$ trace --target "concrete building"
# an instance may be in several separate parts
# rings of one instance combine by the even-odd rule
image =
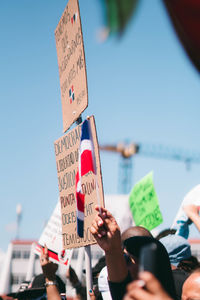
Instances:
[[[33,274],[41,272],[39,261],[35,256],[33,252],[36,242],[34,241],[20,240],[16,240],[11,242],[8,246],[7,252],[5,258],[2,268],[0,284],[0,294],[12,292],[17,291],[21,283],[26,280],[31,280]]]
[[[12,292],[16,292],[18,290],[21,283],[26,280],[29,281],[36,275],[40,274],[42,272],[40,264],[39,258],[34,252],[37,241],[31,240],[23,240],[20,239],[12,241],[8,246],[8,249],[5,255],[2,267],[0,267],[1,272],[0,275],[0,294]],[[120,227],[121,231],[123,231],[133,224],[133,220],[130,211],[128,201],[128,195],[105,195],[105,206],[115,217]],[[73,250],[71,262],[72,267],[74,268],[80,280],[85,280],[83,272],[85,268],[84,260],[85,256],[84,247]],[[57,273],[67,284],[67,296],[73,296],[74,292],[69,282],[67,281],[65,276],[66,272],[66,266],[60,264]],[[92,266],[94,266],[100,257],[103,256],[103,251],[96,245],[91,245]]]
[[[34,253],[34,250],[36,245],[36,241],[28,240],[14,240],[9,244],[7,252],[4,258],[2,267],[2,271],[0,275],[0,294],[6,294],[12,292],[16,292],[19,288],[21,283],[26,280],[29,281],[36,275],[42,273],[40,263],[39,256]],[[75,269],[79,279],[84,281],[84,276],[83,269],[85,269],[84,262],[84,248],[78,248],[73,250],[71,262],[72,267]],[[67,267],[63,265],[60,265],[56,274],[60,276],[66,284],[67,288],[67,295],[72,298],[75,294],[75,293],[65,276]],[[91,246],[92,265],[93,267],[102,255],[103,257],[103,251],[96,245]]]

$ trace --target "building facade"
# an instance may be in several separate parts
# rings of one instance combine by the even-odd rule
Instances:
[[[34,253],[34,250],[36,245],[36,241],[30,240],[14,240],[9,244],[8,248],[2,267],[1,275],[0,280],[0,294],[6,294],[18,291],[21,283],[25,281],[31,281],[33,277],[43,272],[42,271],[40,264],[39,256]],[[78,248],[73,250],[73,252],[70,265],[74,268],[78,276],[81,281],[85,281],[83,270],[85,268],[84,264],[85,258],[84,248]],[[66,278],[67,266],[63,265],[59,265],[57,273],[66,284],[67,297],[68,296],[72,297],[75,296],[75,292],[72,287],[70,283]],[[96,264],[100,257],[103,256],[103,251],[96,245],[92,245],[91,247],[92,267]]]

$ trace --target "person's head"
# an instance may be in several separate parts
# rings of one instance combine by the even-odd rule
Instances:
[[[195,269],[200,268],[200,264],[198,260],[195,256],[192,256],[187,259],[182,260],[178,265],[177,268],[180,269],[181,269],[189,273],[190,273],[195,270]]]
[[[187,260],[191,258],[191,247],[187,239],[183,238],[182,236],[176,235],[169,235],[160,239],[160,241],[165,247],[168,253],[171,265],[175,267],[178,267],[181,261]]]
[[[129,299],[145,300],[143,299],[150,300],[148,299],[155,300],[172,300],[172,299],[166,292],[163,288],[159,281],[157,279],[152,273],[146,271],[144,272],[140,272],[139,275],[139,280],[135,280],[128,285],[127,288],[127,293],[125,297],[124,296],[124,300],[126,299],[131,300]]]
[[[92,274],[93,284],[97,284],[98,278],[100,272],[103,268],[104,267],[106,266],[105,255],[101,257],[96,264],[92,269]]]
[[[145,228],[141,226],[134,226],[130,227],[122,233],[121,238],[123,244],[125,240],[131,237],[138,236],[146,236],[153,237],[150,231]]]
[[[199,300],[200,298],[200,269],[197,269],[190,275],[184,283],[183,285],[182,294],[182,300]]]
[[[125,241],[129,239],[130,238],[140,236],[140,237],[144,236],[149,237],[153,237],[150,231],[145,228],[141,226],[131,226],[123,232],[121,236],[122,246],[124,250],[124,256],[126,260],[127,265],[130,273],[133,278],[137,275],[138,271],[138,262],[139,256],[136,256],[128,252],[125,245]]]
[[[139,262],[140,255],[143,248],[144,247],[151,244],[155,245],[155,252],[154,261],[155,261],[154,265],[155,275],[162,285],[164,289],[168,292],[171,297],[175,297],[175,290],[173,278],[170,263],[168,254],[165,248],[160,241],[159,241],[152,237],[148,236],[134,236],[129,238],[124,241],[124,246],[126,249],[128,254],[136,258],[136,264],[140,263]]]
[[[100,257],[98,261],[92,269],[92,277],[93,285],[96,285],[97,284],[99,275],[101,271],[106,265],[105,255],[101,257]],[[83,271],[84,275],[86,272],[85,268]]]

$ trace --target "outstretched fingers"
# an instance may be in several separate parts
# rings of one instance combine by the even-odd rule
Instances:
[[[43,266],[49,262],[48,247],[47,249],[46,243],[44,247],[45,248],[41,248],[41,252],[40,259],[41,266]]]
[[[105,227],[108,231],[112,231],[116,229],[119,230],[120,230],[115,218],[114,217],[107,209],[101,206],[96,205],[95,207],[96,211],[100,212],[99,213],[98,215],[102,220]]]
[[[101,238],[106,235],[106,232],[104,226],[104,221],[100,215],[97,215],[93,221],[91,225],[91,226],[90,230],[92,234],[93,234],[95,238]]]
[[[136,300],[172,300],[165,291],[158,280],[151,273],[147,272],[140,272],[139,276],[139,280],[137,280],[128,285],[127,289],[127,293],[124,299],[125,300],[133,299]]]

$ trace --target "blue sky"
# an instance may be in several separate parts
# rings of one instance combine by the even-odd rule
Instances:
[[[83,118],[92,113],[95,117],[99,144],[114,144],[126,140],[140,143],[159,144],[200,152],[199,124],[200,98],[200,77],[185,53],[171,25],[164,6],[160,0],[151,1],[142,0],[123,37],[119,40],[115,35],[102,44],[97,42],[96,33],[103,24],[103,16],[100,0],[79,0],[80,7],[87,69],[89,100],[89,106],[83,114]],[[45,221],[50,217],[58,198],[58,187],[53,142],[63,135],[59,79],[54,31],[68,1],[42,0],[1,1],[0,8],[1,45],[0,50],[0,79],[1,83],[0,94],[1,108],[0,113],[1,135],[0,183],[1,213],[0,217],[1,235],[0,249],[6,250],[9,241],[15,237],[15,232],[11,227],[16,220],[16,205],[21,202],[23,211],[20,233],[21,238],[39,238]],[[147,158],[137,155],[134,159],[133,184],[150,171],[154,170],[154,181],[164,219],[163,228],[170,226],[185,194],[199,182],[200,164],[192,165],[188,172],[183,163],[173,161]],[[101,158],[104,192],[113,194],[118,192],[119,155],[112,153],[101,152]]]

